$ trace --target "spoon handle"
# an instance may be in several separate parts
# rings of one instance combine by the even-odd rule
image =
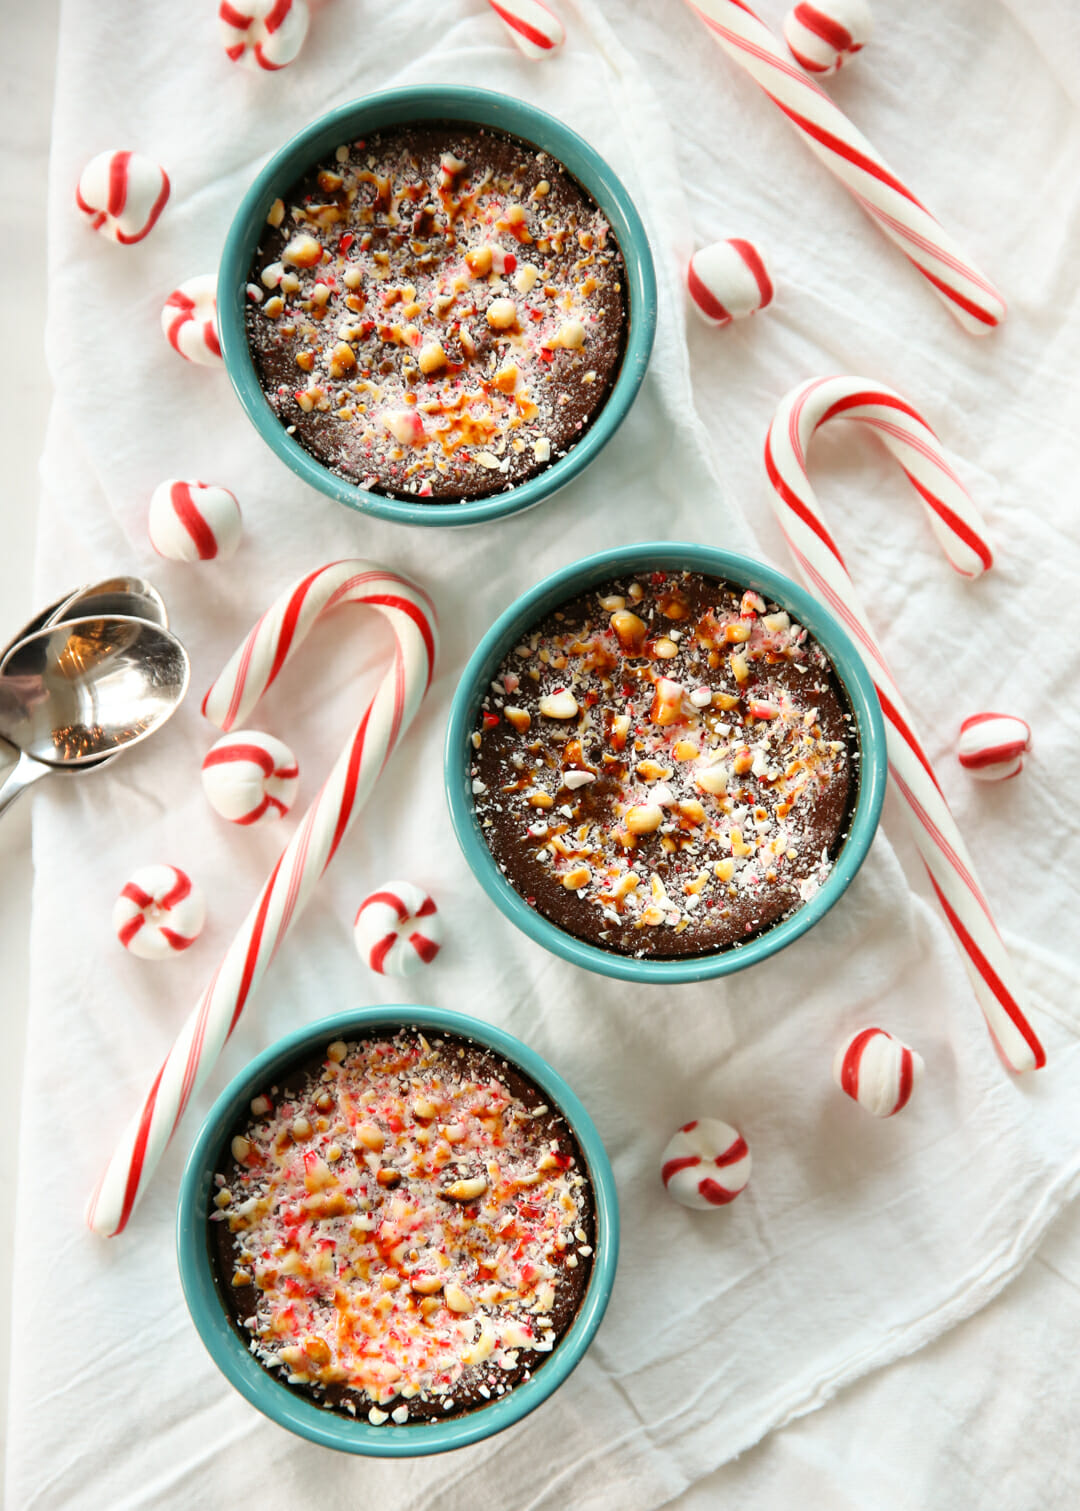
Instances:
[[[24,790],[52,772],[51,767],[30,757],[24,752],[20,752],[17,762],[9,770],[0,787],[0,814],[18,798]]]

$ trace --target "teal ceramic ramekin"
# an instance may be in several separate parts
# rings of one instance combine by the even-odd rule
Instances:
[[[412,525],[437,526],[473,524],[514,514],[546,499],[570,482],[597,456],[625,418],[644,377],[653,345],[657,314],[656,278],[646,230],[625,188],[598,153],[585,140],[558,119],[515,97],[465,86],[423,85],[378,92],[340,107],[314,121],[276,153],[257,176],[240,205],[226,238],[218,279],[217,316],[225,367],[242,405],[264,441],[303,480],[326,495],[362,512]],[[488,498],[454,504],[430,504],[392,499],[356,486],[330,472],[289,435],[265,399],[249,350],[245,330],[245,292],[249,269],[272,203],[330,150],[378,129],[422,120],[456,120],[485,125],[518,136],[557,158],[592,196],[612,226],[626,264],[629,311],[627,345],[616,382],[603,408],[577,444],[562,458],[527,482]]]
[[[201,1128],[182,1177],[177,1218],[178,1265],[186,1302],[200,1337],[218,1368],[247,1401],[275,1423],[322,1446],[371,1457],[399,1458],[433,1454],[465,1446],[498,1433],[533,1411],[565,1381],[587,1350],[605,1313],[614,1281],[619,1247],[619,1213],[613,1172],[599,1135],[582,1103],[558,1073],[534,1051],[508,1033],[454,1010],[407,1005],[357,1009],[333,1015],[285,1036],[253,1060],[222,1093]],[[214,1192],[213,1178],[224,1157],[230,1132],[256,1095],[332,1040],[374,1030],[394,1031],[402,1026],[466,1037],[517,1066],[564,1116],[584,1155],[594,1197],[596,1220],[595,1257],[588,1287],[571,1328],[529,1379],[477,1411],[444,1421],[378,1427],[322,1409],[265,1371],[256,1361],[229,1322],[216,1288],[210,1254],[208,1217]]]
[[[702,545],[652,541],[601,552],[575,562],[542,580],[507,609],[480,642],[461,677],[450,714],[445,751],[445,778],[452,823],[468,863],[489,898],[527,935],[557,955],[588,970],[627,981],[674,984],[724,976],[768,958],[812,928],[843,894],[864,860],[878,825],[885,792],[887,767],[884,725],[874,685],[853,644],[836,620],[802,588],[778,571],[749,557]],[[849,830],[829,876],[816,895],[787,918],[748,942],[711,955],[663,960],[640,959],[604,950],[570,935],[532,909],[504,877],[483,838],[476,819],[469,772],[472,754],[471,738],[480,705],[504,656],[548,613],[576,594],[613,577],[655,570],[691,570],[723,579],[778,603],[811,632],[831,660],[855,715],[859,748],[858,794]]]

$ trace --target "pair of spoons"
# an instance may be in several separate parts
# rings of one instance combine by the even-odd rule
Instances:
[[[175,712],[187,690],[191,670],[185,649],[168,629],[165,605],[156,590],[142,578],[118,577],[70,593],[41,611],[0,654],[0,739],[13,746],[19,757],[0,787],[0,813],[34,782],[57,771],[75,771],[99,767],[155,731]]]

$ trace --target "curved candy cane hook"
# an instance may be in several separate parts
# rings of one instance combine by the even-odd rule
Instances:
[[[920,495],[937,538],[951,564],[964,575],[975,576],[993,563],[981,515],[953,472],[936,437],[916,411],[893,390],[867,379],[840,376],[810,380],[786,395],[775,413],[765,443],[765,462],[773,490],[772,504],[805,583],[848,629],[876,685],[884,716],[891,778],[906,805],[917,846],[965,964],[990,1031],[1006,1065],[1017,1072],[1044,1066],[1046,1055],[1021,1006],[1014,971],[954,819],[869,624],[868,618],[808,480],[806,456],[811,437],[833,418],[857,419],[871,426],[895,456]]]
[[[110,1237],[122,1232],[195,1092],[205,1081],[289,928],[299,917],[400,738],[415,715],[431,681],[437,646],[436,613],[423,590],[396,574],[363,560],[346,560],[318,569],[285,591],[258,622],[207,694],[203,713],[225,731],[245,718],[321,616],[344,602],[367,604],[391,622],[396,637],[394,658],[325,783],[303,817],[119,1143],[88,1205],[87,1222],[95,1232]]]

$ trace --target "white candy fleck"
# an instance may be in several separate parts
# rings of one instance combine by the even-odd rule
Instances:
[[[555,693],[546,695],[540,699],[538,705],[539,711],[543,716],[560,720],[567,720],[575,717],[579,710],[578,702],[570,690],[562,689]]]
[[[563,779],[564,785],[571,790],[575,790],[596,781],[596,774],[588,771],[572,770],[565,773]]]

